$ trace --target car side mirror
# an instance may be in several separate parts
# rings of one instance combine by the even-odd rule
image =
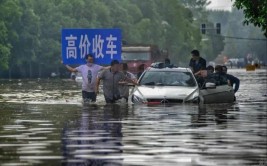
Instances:
[[[216,84],[215,83],[207,82],[205,85],[206,88],[209,89],[215,89],[216,88]]]

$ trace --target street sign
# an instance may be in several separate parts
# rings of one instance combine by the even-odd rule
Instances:
[[[111,61],[115,59],[121,61],[121,29],[62,29],[62,34],[61,38],[62,46],[62,59],[64,64],[86,64],[85,56],[90,53],[90,54],[94,55],[94,59],[96,64],[106,65],[110,64]]]

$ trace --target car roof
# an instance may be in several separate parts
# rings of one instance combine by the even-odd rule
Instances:
[[[171,72],[172,71],[187,72],[191,72],[191,69],[189,68],[175,67],[171,68],[165,67],[167,68],[156,68],[150,67],[145,71],[156,71],[154,72],[159,71],[167,71]]]

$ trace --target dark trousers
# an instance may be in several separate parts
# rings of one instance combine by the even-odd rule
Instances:
[[[114,95],[113,99],[109,98],[105,96],[104,95],[106,103],[114,103],[118,100],[122,98],[120,97],[117,96],[116,98]]]
[[[82,96],[83,100],[90,100],[94,102],[96,101],[96,94],[97,93],[93,92],[82,91]]]

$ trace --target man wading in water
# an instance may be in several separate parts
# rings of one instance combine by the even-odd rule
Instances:
[[[114,59],[111,63],[111,65],[110,69],[106,70],[105,70],[99,74],[99,75],[96,82],[96,92],[99,92],[99,85],[101,80],[103,80],[103,87],[104,95],[106,103],[114,103],[122,97],[119,90],[120,81],[123,80],[124,80],[135,85],[137,85],[137,83],[131,79],[127,77],[122,73],[124,72],[119,71],[120,67],[120,65],[119,61],[115,60]]]
[[[67,69],[71,72],[79,72],[81,73],[83,82],[82,83],[82,97],[84,102],[90,101],[95,102],[96,100],[96,94],[97,96],[95,89],[96,81],[99,70],[100,71],[104,69],[108,69],[111,67],[105,67],[95,64],[94,63],[94,59],[93,55],[89,54],[88,53],[85,57],[87,63],[83,65],[81,65],[75,68],[70,67],[69,65],[65,65]]]

